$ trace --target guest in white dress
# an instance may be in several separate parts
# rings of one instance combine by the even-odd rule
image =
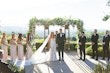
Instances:
[[[32,40],[32,35],[29,33],[28,33],[26,41],[27,49],[26,55],[26,59],[29,59],[32,55],[32,44],[31,46]]]
[[[24,52],[23,45],[23,40],[21,32],[18,37],[17,43],[18,45],[18,58],[19,60],[23,60],[24,56]]]
[[[16,45],[17,47],[15,36],[15,34],[12,34],[12,37],[10,41],[10,54],[11,60],[16,60],[17,55],[17,51],[16,48],[17,48]]]
[[[57,60],[56,55],[56,39],[54,35],[54,32],[51,32],[51,34],[48,45],[50,50],[49,51],[50,55],[49,53],[49,61],[56,61]]]
[[[1,41],[1,49],[2,49],[4,53],[3,56],[3,60],[6,61],[8,57],[8,43],[6,37],[6,33],[3,33],[3,35]]]

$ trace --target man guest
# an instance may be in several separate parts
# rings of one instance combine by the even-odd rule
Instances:
[[[106,30],[106,33],[104,37],[103,38],[103,59],[102,57],[103,61],[105,59],[105,55],[107,52],[108,62],[109,60],[109,43],[110,39],[109,32],[110,31]]]
[[[57,43],[58,47],[59,59],[60,62],[61,58],[61,51],[62,53],[62,60],[64,60],[64,45],[66,40],[65,35],[66,34],[62,33],[62,28],[61,30],[60,28],[59,33],[57,36]]]
[[[96,51],[96,60],[98,60],[98,41],[99,35],[97,33],[97,28],[96,30],[95,28],[94,33],[91,37],[92,50],[93,52],[92,58],[94,58],[95,54]]]
[[[84,32],[81,32],[81,35],[79,37],[79,44],[80,54],[80,58],[82,61],[82,51],[84,55],[83,60],[84,62],[85,60],[85,49],[86,37],[84,34]]]

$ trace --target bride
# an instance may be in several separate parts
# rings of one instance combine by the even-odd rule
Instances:
[[[56,61],[57,60],[56,55],[56,39],[54,35],[54,31],[53,33],[52,31],[49,39],[48,46],[50,50],[49,51],[49,60],[47,61]]]
[[[56,61],[57,60],[56,53],[56,39],[54,35],[54,32],[51,32],[50,36],[49,34],[48,36],[45,40],[44,42],[32,56],[28,61],[29,62],[31,63],[29,64],[34,64],[43,63],[49,61]],[[48,42],[48,45],[49,51],[45,53],[43,52],[44,48],[45,47]]]

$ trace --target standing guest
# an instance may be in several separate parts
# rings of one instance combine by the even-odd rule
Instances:
[[[79,36],[79,44],[80,54],[80,58],[82,61],[82,51],[84,55],[83,60],[84,62],[85,60],[85,49],[86,37],[84,34],[84,31],[83,33],[82,31],[81,36]]]
[[[27,48],[26,59],[29,59],[32,55],[32,44],[31,46],[32,40],[32,35],[29,33],[28,33],[26,41]]]
[[[16,44],[17,46],[16,42],[15,35],[13,32],[12,37],[10,41],[10,54],[11,60],[16,60],[17,52],[16,48],[17,48]]]
[[[102,57],[103,61],[105,58],[105,54],[107,51],[108,62],[109,60],[109,46],[110,38],[109,31],[107,29],[106,32],[105,36],[103,36],[103,59]]]
[[[95,54],[96,51],[96,60],[98,60],[98,41],[99,35],[97,33],[97,28],[96,30],[95,28],[94,33],[91,37],[92,49],[93,53],[92,58],[94,58]]]
[[[64,45],[66,41],[66,39],[65,35],[62,31],[62,29],[60,29],[60,32],[57,36],[57,42],[58,48],[59,58],[59,62],[61,60],[61,56],[60,52],[62,52],[62,62],[64,59]]]
[[[24,55],[23,42],[22,34],[20,33],[18,37],[17,43],[18,45],[18,58],[19,60],[23,60]]]
[[[3,56],[3,60],[6,61],[8,57],[8,42],[6,38],[6,33],[3,33],[3,35],[1,41],[1,47],[4,53]]]

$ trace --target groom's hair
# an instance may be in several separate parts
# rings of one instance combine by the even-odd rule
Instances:
[[[61,27],[60,30],[61,31],[62,31]]]

